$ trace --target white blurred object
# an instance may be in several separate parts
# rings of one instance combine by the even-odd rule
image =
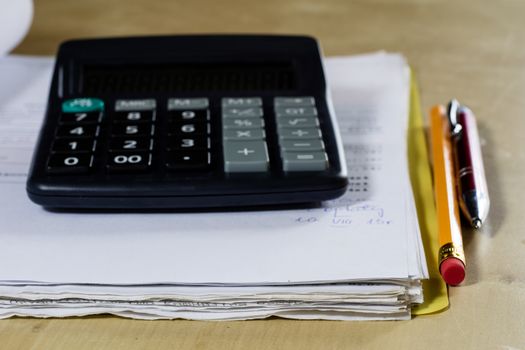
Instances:
[[[33,0],[0,0],[0,57],[12,50],[25,36],[30,26],[33,15]]]

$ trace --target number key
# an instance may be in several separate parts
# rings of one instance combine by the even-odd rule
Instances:
[[[57,134],[58,137],[92,137],[98,135],[98,126],[94,125],[81,125],[77,126],[73,125],[63,125],[58,127]]]
[[[50,173],[61,173],[65,174],[70,173],[78,173],[87,172],[92,165],[93,157],[90,153],[76,153],[74,154],[52,154],[48,160],[47,171]]]
[[[107,167],[109,171],[140,171],[147,170],[151,163],[151,154],[147,152],[138,152],[122,151],[118,152],[110,151],[108,159]]]
[[[91,152],[95,150],[96,141],[92,139],[86,138],[59,138],[54,141],[52,149],[53,152]]]
[[[115,124],[112,128],[112,134],[118,136],[148,136],[152,135],[154,130],[153,125],[149,124]]]
[[[170,111],[169,116],[169,120],[175,122],[184,122],[186,121],[190,122],[194,121],[204,122],[209,119],[209,110],[178,110]]]
[[[154,111],[124,111],[122,112],[115,112],[113,119],[114,122],[151,122],[155,120]]]
[[[179,136],[175,137],[171,137],[168,141],[168,150],[182,150],[201,149],[205,149],[209,147],[209,138],[203,136],[197,137],[192,137]]]
[[[110,143],[109,146],[110,150],[115,151],[124,151],[128,150],[129,151],[140,150],[144,151],[145,150],[151,150],[153,147],[153,139],[146,137],[129,138],[125,137],[115,137],[110,139]]]
[[[102,115],[98,110],[94,112],[88,112],[66,113],[62,113],[60,117],[60,124],[95,124],[101,121],[100,120]]]
[[[170,135],[184,135],[190,137],[194,135],[203,134],[208,133],[208,124],[200,122],[179,122],[175,123],[170,123],[168,126],[168,131]]]

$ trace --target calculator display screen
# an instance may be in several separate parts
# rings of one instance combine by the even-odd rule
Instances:
[[[296,89],[297,79],[292,62],[272,62],[256,63],[188,63],[133,65],[84,65],[80,85],[80,92],[84,94],[125,93],[150,93],[206,91],[287,91]]]

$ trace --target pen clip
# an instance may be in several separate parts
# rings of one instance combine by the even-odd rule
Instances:
[[[451,136],[455,137],[459,135],[462,131],[462,127],[459,123],[457,119],[458,111],[460,107],[458,100],[454,99],[452,99],[449,103],[447,109],[447,114],[450,125],[450,128]]]

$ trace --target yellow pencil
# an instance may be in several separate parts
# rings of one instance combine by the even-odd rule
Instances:
[[[434,188],[438,222],[439,242],[440,247],[438,256],[440,272],[445,282],[450,285],[455,285],[459,284],[464,280],[465,274],[465,259],[462,240],[459,211],[458,207],[456,190],[452,144],[450,137],[450,132],[449,123],[444,106],[439,105],[432,108],[430,118],[430,125],[432,145],[433,170],[434,178]]]

